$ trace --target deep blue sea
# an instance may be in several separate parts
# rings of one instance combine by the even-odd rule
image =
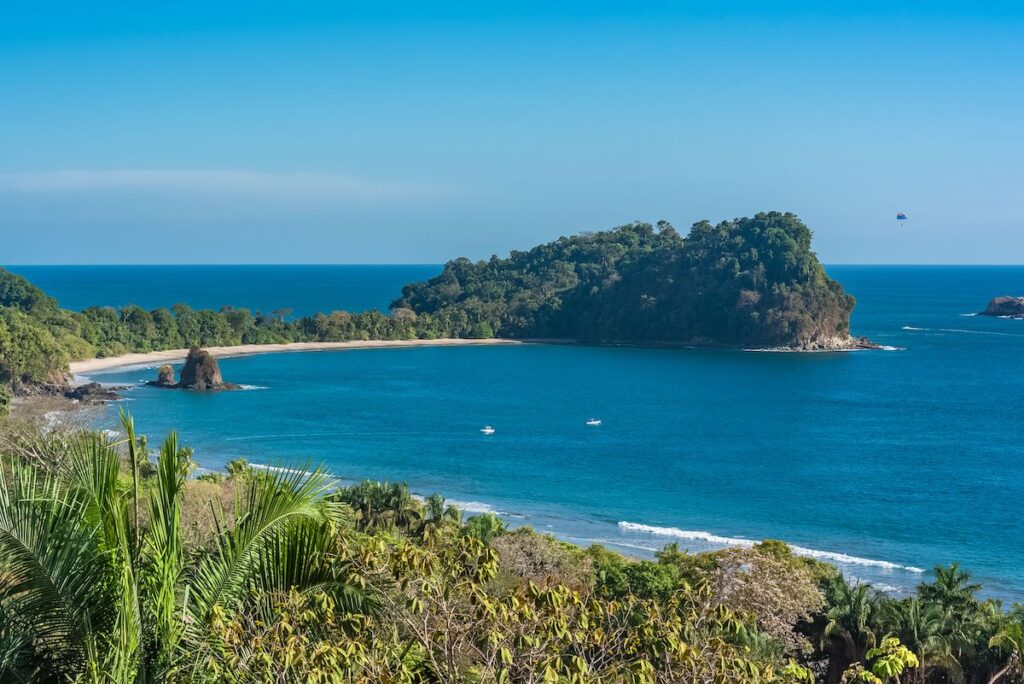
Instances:
[[[827,270],[858,298],[853,331],[897,349],[892,351],[816,354],[548,346],[401,349],[270,355],[222,360],[224,376],[253,390],[205,395],[136,387],[127,394],[138,424],[154,440],[173,427],[195,448],[201,465],[213,469],[238,456],[263,464],[325,463],[341,478],[404,479],[418,493],[443,492],[470,511],[496,510],[510,519],[582,543],[596,542],[643,556],[672,541],[695,551],[764,538],[782,538],[806,552],[836,562],[850,575],[896,591],[914,587],[935,564],[959,561],[984,582],[990,595],[1024,600],[1024,322],[973,316],[993,295],[1024,294],[1024,267],[833,267]],[[15,267],[71,307],[137,301],[148,307],[185,301],[195,306],[291,307],[299,311],[385,307],[407,281],[428,276],[440,267]],[[101,381],[136,385],[154,375],[152,368],[134,368],[97,376]],[[497,430],[489,438],[478,431],[487,423]],[[591,416],[603,420],[599,428],[584,425]]]
[[[63,307],[79,311],[91,306],[119,306],[134,304],[151,309],[185,303],[196,309],[207,308],[217,310],[226,305],[266,312],[290,307],[296,316],[339,310],[360,311],[375,308],[385,310],[392,301],[400,296],[402,284],[435,276],[442,267],[434,265],[331,265],[273,266],[247,265],[144,266],[128,265],[85,266],[45,266],[11,266],[6,268],[22,275],[51,295],[56,296]]]

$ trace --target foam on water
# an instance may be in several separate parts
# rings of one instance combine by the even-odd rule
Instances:
[[[1022,337],[1019,334],[988,330],[953,329],[949,328],[927,328],[904,325],[901,329],[906,331],[927,332],[952,333],[999,336],[1014,337]]]
[[[504,515],[504,513],[496,509],[492,506],[486,503],[475,501],[460,501],[448,498],[447,503],[456,507],[463,512],[483,514],[490,513],[500,515]]]
[[[653,526],[625,521],[621,521],[617,524],[620,529],[659,536],[706,542],[710,544],[728,547],[741,547],[748,548],[754,546],[759,541],[743,538],[719,536],[709,532],[684,530],[678,528]],[[923,569],[911,566],[902,565],[882,560],[868,559],[837,552],[823,551],[794,545],[790,545],[791,550],[798,555],[841,564],[869,566],[889,570],[901,570],[916,573],[924,573]]]

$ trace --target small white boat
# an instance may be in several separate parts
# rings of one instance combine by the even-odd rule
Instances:
[[[603,422],[599,419],[595,418],[592,418],[587,420],[585,424],[588,426],[600,426]]]
[[[495,429],[489,425],[486,425],[479,431],[485,435],[491,435],[495,433]]]

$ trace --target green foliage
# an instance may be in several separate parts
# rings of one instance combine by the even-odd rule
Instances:
[[[0,307],[0,383],[11,383],[15,384],[44,382],[54,379],[55,374],[66,368],[69,358],[66,352],[47,327],[37,319],[17,309]]]
[[[233,478],[243,477],[251,472],[251,467],[246,459],[242,458],[238,458],[228,462],[225,467],[228,477]]]
[[[403,483],[393,483],[365,481],[356,485],[338,491],[333,498],[350,506],[356,512],[356,522],[358,530],[371,532],[391,528],[406,530],[417,529],[423,516],[422,508]],[[433,514],[443,518],[446,514],[444,510],[439,512],[435,510]],[[435,498],[434,507],[438,504]],[[435,520],[440,523],[440,517]]]
[[[44,314],[57,309],[57,301],[46,295],[42,290],[28,282],[25,278],[0,268],[0,307],[14,308],[24,313],[31,314],[35,313]]]
[[[442,274],[426,282],[409,285],[392,307],[428,316],[448,336],[484,337],[488,329],[503,337],[564,338],[587,341],[719,345],[799,345],[847,335],[854,300],[827,276],[811,249],[811,232],[795,215],[772,212],[717,224],[696,223],[685,240],[669,224],[630,224],[608,231],[563,238],[530,250],[475,263],[460,258],[447,263]]]
[[[488,339],[494,337],[494,329],[488,321],[479,321],[474,323],[470,332],[469,337],[479,339]]]
[[[484,545],[489,545],[493,539],[505,533],[507,529],[505,524],[500,517],[490,512],[470,517],[465,523],[464,530],[465,534],[473,538],[480,540]]]

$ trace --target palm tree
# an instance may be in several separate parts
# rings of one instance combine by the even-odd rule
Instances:
[[[937,565],[934,570],[935,580],[931,583],[923,583],[918,586],[918,594],[922,600],[934,603],[949,611],[962,612],[969,608],[977,602],[976,594],[982,588],[982,584],[971,582],[969,573],[960,568],[959,564],[953,563],[947,568]]]
[[[387,504],[386,485],[379,482],[365,481],[343,490],[336,495],[338,499],[352,507],[357,517],[357,528],[363,531],[374,531],[384,526],[387,512]]]
[[[0,681],[150,682],[163,680],[171,671],[200,673],[204,660],[215,646],[210,626],[215,619],[241,609],[256,595],[312,586],[352,601],[343,570],[327,562],[332,528],[342,511],[326,497],[332,481],[320,470],[285,469],[245,480],[234,524],[229,527],[220,516],[211,551],[192,563],[185,558],[181,532],[181,503],[189,462],[188,454],[172,433],[162,446],[149,499],[149,524],[145,529],[135,526],[135,494],[125,494],[119,485],[120,447],[97,434],[76,439],[59,469],[48,471],[20,462],[0,471]],[[133,426],[126,420],[128,444],[137,444]]]
[[[409,490],[407,485],[403,483],[394,483],[389,486],[387,493],[387,506],[388,515],[392,522],[397,528],[405,530],[413,529],[414,524],[421,518],[420,506]]]
[[[414,530],[416,524],[421,518],[421,507],[404,483],[393,483],[365,481],[337,493],[336,498],[352,507],[357,515],[357,526],[359,530],[371,532],[390,526],[405,530]]]
[[[424,511],[418,532],[422,536],[426,536],[439,529],[447,523],[458,523],[461,519],[461,511],[455,506],[446,505],[446,498],[439,493],[434,493],[424,500]]]
[[[918,658],[920,665],[913,672],[913,676],[917,682],[925,682],[930,670],[937,669],[945,671],[948,678],[954,682],[963,682],[962,666],[952,654],[951,619],[939,606],[921,601],[917,596],[906,599],[886,601],[883,605],[882,614],[890,634],[899,638],[900,642],[912,651]]]
[[[830,588],[830,608],[826,614],[827,621],[822,638],[822,647],[828,652],[829,660],[826,675],[826,684],[837,684],[841,681],[843,674],[851,665],[864,661],[868,650],[876,645],[874,626],[878,603],[876,593],[870,584],[850,585],[839,577]]]
[[[1014,670],[1021,671],[1021,655],[1024,651],[1024,623],[1013,621],[1006,624],[991,638],[989,646],[1007,654],[1005,664],[998,669],[988,680],[988,684],[995,684],[1002,680]]]

